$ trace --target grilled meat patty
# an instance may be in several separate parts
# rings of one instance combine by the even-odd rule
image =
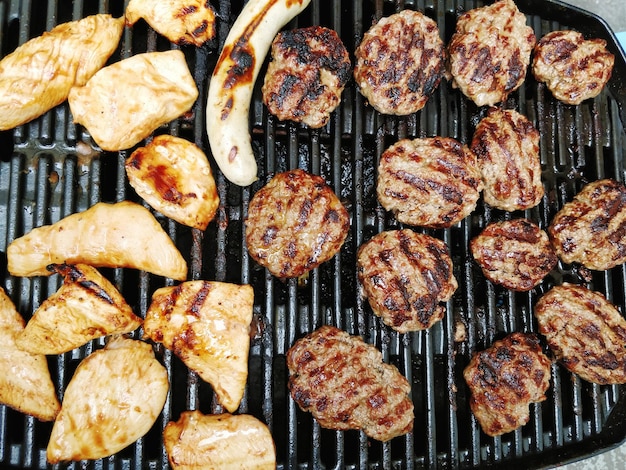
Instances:
[[[448,45],[449,69],[453,79],[453,85],[457,87],[478,106],[491,105],[504,101],[510,93],[519,88],[524,81],[529,63],[531,52],[536,42],[532,27],[526,25],[526,19],[512,0],[500,0],[490,5],[468,11],[458,18],[455,32]]]
[[[476,158],[467,147],[454,139],[442,137],[434,137],[414,140],[404,139],[391,146],[382,154],[378,168],[377,191],[378,200],[384,208],[393,212],[397,220],[406,224],[436,228],[450,227],[471,213],[475,208],[482,188],[482,184]]]
[[[515,291],[527,291],[538,285],[545,276],[554,268],[558,259],[547,234],[534,223],[526,219],[517,219],[508,221],[495,222],[488,225],[478,236],[471,240],[470,247],[473,256],[486,278],[495,283]]]
[[[377,234],[359,248],[357,256],[357,274],[363,288],[363,292],[375,314],[381,317],[385,324],[402,333],[428,328],[443,318],[446,309],[443,303],[450,299],[458,286],[453,273],[453,267],[448,248],[444,242],[428,235],[416,233],[409,229],[384,232]]]
[[[559,361],[570,371],[590,382],[601,384],[615,384],[626,383],[626,321],[614,305],[599,293],[580,286],[565,284],[553,288],[540,298],[535,307],[535,315],[538,321],[540,333],[546,336],[549,346]]]
[[[574,31],[553,31],[542,37],[535,47],[532,68],[533,74],[538,81],[545,82],[547,87],[557,99],[567,104],[576,105],[587,99],[592,98],[598,95],[611,77],[615,57],[606,48],[606,41],[602,39],[593,39],[585,40],[581,33]]]
[[[290,120],[304,123],[313,128],[320,128],[328,122],[331,112],[340,104],[342,92],[350,76],[351,66],[349,55],[341,40],[335,31],[321,26],[313,26],[278,33],[271,46],[271,60],[269,64],[262,89],[263,101],[270,112],[281,120]]]
[[[493,207],[509,211],[530,209],[538,204],[545,193],[541,179],[541,165],[539,157],[539,132],[527,118],[516,111],[491,108],[477,126],[470,147],[477,158],[484,185],[484,201]]]
[[[463,374],[471,393],[470,407],[485,434],[495,436],[510,432],[529,422],[529,405],[546,399],[545,393],[549,387],[550,373],[550,361],[543,353],[538,339],[535,335],[515,332],[496,342],[489,348],[474,355]]]
[[[578,262],[590,269],[597,270],[609,269],[626,261],[626,186],[612,179],[604,179],[587,184],[574,198],[571,202],[565,204],[552,220],[548,228],[549,235],[558,256],[566,263]]]
[[[274,175],[270,182],[258,191],[250,202],[245,223],[247,248],[252,258],[278,278],[290,278],[300,276],[333,257],[340,249],[346,238],[350,225],[348,212],[333,191],[320,176],[311,174],[300,169],[296,169]]]
[[[405,10],[382,19],[367,31],[355,52],[356,62],[354,73],[355,79],[360,91],[377,111],[384,114],[407,115],[422,109],[439,84],[445,73],[445,48],[436,23],[431,19],[418,11]]]
[[[371,438],[381,441],[386,441],[412,431],[414,417],[413,404],[409,396],[412,387],[395,366],[384,363],[381,352],[372,345],[366,343],[359,337],[353,336],[333,326],[323,326],[297,342],[287,351],[287,364],[290,374],[288,386],[292,397],[302,410],[311,412],[321,427],[338,430],[361,429]]]

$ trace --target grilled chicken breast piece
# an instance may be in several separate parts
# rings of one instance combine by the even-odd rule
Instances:
[[[298,340],[287,352],[287,364],[290,376],[288,385],[292,397],[302,410],[311,412],[321,427],[340,430],[361,429],[371,438],[381,441],[386,441],[409,432],[413,429],[414,407],[410,397],[411,387],[395,366],[383,362],[382,353],[374,346],[333,326],[323,326],[309,335]]]
[[[545,393],[549,387],[551,362],[543,353],[538,339],[535,335],[516,332],[496,342],[489,348],[474,355],[463,374],[471,393],[470,400],[470,407],[485,434],[493,437],[510,432],[527,423],[530,417],[529,404],[546,400]]]
[[[271,46],[271,60],[268,66],[262,89],[263,101],[270,112],[281,120],[290,120],[303,123],[313,128],[323,127],[330,119],[330,115],[340,104],[342,92],[350,76],[351,66],[349,55],[343,43],[335,31],[321,26],[313,26],[281,32],[277,35]]]
[[[144,207],[128,200],[114,204],[98,203],[83,212],[73,214],[53,224],[36,228],[25,235],[11,242],[7,249],[8,271],[15,276],[36,276],[52,274],[47,269],[47,265],[67,263],[71,264],[82,263],[97,267],[125,267],[138,269],[178,280],[185,280],[187,273],[187,266],[186,262],[170,238],[152,214]]]
[[[150,206],[170,218],[182,224],[202,230],[206,229],[209,223],[214,217],[219,204],[219,198],[210,165],[206,156],[198,146],[184,139],[169,135],[158,135],[144,147],[137,148],[126,161],[126,173],[130,184],[135,190]]]
[[[166,426],[162,435],[169,462],[173,470],[229,469],[272,470],[276,468],[276,454],[272,436],[267,426],[256,418],[247,414],[233,415],[227,413],[215,415],[205,415],[198,411],[184,411],[177,422],[170,421]]]
[[[571,105],[577,105],[585,100],[598,96],[611,77],[615,59],[614,55],[607,50],[605,39],[590,39],[586,40],[582,34],[576,31],[552,31],[541,38],[535,47],[532,68],[533,74],[538,81],[545,82],[547,87],[558,100]]]
[[[551,349],[559,361],[570,371],[590,382],[601,384],[617,384],[626,383],[626,321],[618,309],[601,294],[581,286],[566,284],[555,286],[540,298],[535,307],[534,312],[539,324],[539,332],[545,336]]]
[[[453,79],[453,86],[457,87],[478,106],[491,105],[504,101],[510,93],[518,89],[524,81],[527,69],[530,63],[531,52],[537,41],[532,27],[526,25],[526,16],[518,10],[513,0],[500,0],[489,5],[467,11],[458,18],[455,31],[448,44],[449,69]]]
[[[144,342],[119,336],[111,339],[104,348],[91,354],[79,364],[65,391],[61,410],[53,426],[47,449],[47,461],[52,464],[67,461],[104,458],[120,451],[147,433],[154,424],[164,405],[169,388],[167,371],[155,357],[151,346]]]
[[[190,110],[198,95],[198,90],[188,68],[183,51],[177,50],[138,54],[106,67],[97,72],[84,86],[72,88],[67,99],[75,122],[84,126],[89,132],[94,140],[103,150],[114,151],[128,149],[150,135],[153,131]]]
[[[83,264],[71,265],[63,264],[61,265],[50,265],[49,269],[64,277],[64,282],[60,289],[43,302],[28,322],[25,329],[16,337],[16,343],[20,349],[33,353],[49,355],[64,353],[82,345],[93,339],[108,335],[127,333],[133,331],[141,325],[142,319],[136,316],[117,289],[93,267]]]
[[[332,258],[341,248],[348,234],[350,223],[348,212],[336,195],[321,176],[311,174],[301,169],[296,169],[276,174],[268,183],[255,194],[250,202],[245,222],[247,247],[250,255],[256,262],[265,267],[275,276],[281,279],[299,277]]]
[[[60,406],[50,374],[46,357],[40,354],[34,354],[24,351],[17,346],[16,339],[22,332],[24,328],[24,321],[6,292],[0,286],[0,402],[20,412],[33,416],[42,421],[53,421],[60,410]]]
[[[211,384],[220,404],[230,412],[237,410],[243,395],[248,373],[248,356],[250,344],[249,328],[252,318],[254,289],[250,286],[208,281],[188,281],[176,286],[165,287],[155,290],[144,323],[145,336],[173,351],[189,368],[197,372],[203,380]]]
[[[156,31],[178,45],[185,45],[189,44],[200,46],[215,37],[215,10],[207,0],[173,0],[163,1],[141,0],[130,0],[125,11],[126,24],[132,27],[141,17]]]
[[[548,232],[557,254],[565,263],[577,262],[592,270],[606,270],[626,262],[626,233],[623,228],[626,221],[626,185],[612,179],[603,179],[586,184],[579,193],[559,210],[548,227]]]
[[[97,14],[79,20],[61,24],[20,46],[0,61],[0,130],[6,130],[28,122],[38,117],[66,100],[72,86],[83,86],[93,74],[103,67],[118,45],[124,26],[124,18],[117,19],[107,14]]]

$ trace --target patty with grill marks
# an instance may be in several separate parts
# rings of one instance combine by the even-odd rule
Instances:
[[[557,254],[565,263],[577,262],[593,270],[606,270],[626,262],[626,186],[612,179],[603,179],[585,185],[572,201],[565,204],[552,220],[548,228],[548,232]]]
[[[463,374],[471,393],[469,404],[484,433],[490,436],[497,436],[510,432],[528,423],[530,415],[529,404],[546,400],[545,393],[549,387],[551,362],[542,351],[538,338],[533,334],[515,332],[496,342],[489,348],[474,355]]]
[[[487,279],[514,291],[527,291],[538,285],[547,274],[554,268],[558,259],[546,232],[540,229],[538,225],[526,219],[514,219],[514,220],[491,223],[476,237],[471,240],[470,247],[473,256]]]
[[[590,382],[601,384],[617,384],[626,383],[626,321],[614,305],[601,294],[581,286],[565,284],[554,287],[539,299],[535,307],[535,315],[538,321],[540,333],[546,337],[549,346],[559,361],[570,371]]]
[[[506,110],[492,107],[477,126],[470,147],[477,158],[484,185],[484,201],[492,207],[508,211],[523,210],[537,206],[544,194],[544,189],[541,178],[541,165],[539,155],[539,132],[526,117],[514,110]]]
[[[322,326],[311,334],[297,341],[287,352],[287,364],[290,375],[288,385],[292,397],[302,410],[310,412],[322,427],[337,430],[360,429],[371,438],[381,441],[386,441],[412,431],[414,418],[414,407],[409,395],[411,391],[410,384],[395,366],[383,362],[382,354],[375,346],[365,343],[359,336],[352,336],[336,327]]]
[[[262,90],[263,101],[270,112],[281,120],[289,120],[303,123],[313,128],[320,128],[328,122],[331,112],[340,104],[342,92],[351,74],[351,65],[349,55],[341,40],[335,31],[321,26],[313,26],[279,33],[273,41],[271,49],[271,60],[268,66]]]
[[[359,248],[357,255],[357,274],[363,290],[363,295],[367,298],[374,313],[381,318],[384,323],[401,333],[426,329],[443,318],[446,310],[444,303],[451,298],[458,286],[453,270],[453,266],[447,245],[443,241],[428,235],[417,233],[409,229],[384,232],[377,234]]]
[[[612,75],[615,56],[606,49],[606,41],[602,39],[591,39],[585,40],[581,32],[571,31],[553,31],[542,37],[535,47],[532,68],[533,74],[538,81],[545,82],[547,87],[557,99],[567,104],[576,105],[587,99],[598,96]]]
[[[247,248],[252,258],[278,278],[288,278],[299,277],[333,257],[341,248],[349,231],[350,223],[348,212],[336,195],[321,176],[311,174],[301,169],[296,169],[277,174],[262,188],[255,194],[250,202],[245,223]]]
[[[447,228],[462,220],[475,209],[482,187],[482,183],[476,158],[467,147],[454,139],[442,137],[434,137],[414,140],[404,139],[391,146],[382,154],[378,168],[377,191],[378,200],[385,209],[392,211],[398,221],[411,225],[433,228]]]
[[[445,48],[436,23],[431,19],[418,11],[404,10],[379,21],[366,32],[355,52],[356,62],[354,73],[355,79],[360,91],[377,111],[384,114],[399,115],[407,115],[418,111],[423,108],[438,86],[445,73]]]
[[[492,4],[465,12],[458,19],[455,31],[448,45],[449,71],[453,78],[453,86],[457,87],[478,106],[491,105],[504,101],[510,93],[518,89],[524,81],[530,60],[531,52],[537,40],[532,28],[526,25],[526,19],[512,0],[500,0]]]

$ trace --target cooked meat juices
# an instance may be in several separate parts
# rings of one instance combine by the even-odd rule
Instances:
[[[274,175],[270,182],[256,193],[250,202],[245,222],[247,247],[252,258],[278,278],[289,278],[301,276],[334,256],[340,249],[347,235],[350,225],[348,212],[333,191],[320,176],[311,174],[300,169],[296,169]]]
[[[548,231],[557,254],[565,263],[578,262],[592,270],[605,270],[626,262],[626,186],[612,179],[604,179],[587,184],[570,202],[564,205],[551,221]]]
[[[530,209],[538,204],[545,193],[541,178],[541,165],[539,157],[539,132],[527,118],[516,111],[491,108],[477,126],[471,142],[470,148],[477,158],[484,185],[484,202],[496,208],[509,211]]]
[[[357,273],[365,294],[374,313],[382,318],[383,322],[401,333],[418,330],[426,329],[443,318],[446,309],[443,303],[450,299],[458,286],[453,273],[453,267],[448,248],[444,242],[428,235],[416,233],[409,229],[382,232],[375,236],[359,248],[357,256]]]
[[[418,111],[424,107],[429,98],[437,88],[445,72],[445,50],[436,22],[419,12],[410,10],[404,10],[381,20],[367,31],[355,52],[356,60],[354,75],[360,91],[374,108],[381,113],[396,115],[407,115]]]
[[[493,437],[510,432],[529,422],[529,404],[546,400],[545,393],[549,387],[550,373],[550,360],[543,354],[539,341],[535,335],[516,332],[495,343],[489,348],[475,354],[464,371],[464,377],[471,392],[470,407],[485,434]]]
[[[538,81],[545,82],[547,87],[557,99],[571,105],[578,105],[584,100],[598,96],[611,76],[614,63],[614,56],[606,48],[606,41],[602,39],[593,39],[585,40],[583,35],[575,31],[554,31],[544,35],[535,47],[532,68],[533,74]]]
[[[272,42],[271,57],[262,89],[263,100],[269,111],[280,119],[301,122],[313,128],[320,128],[328,122],[331,112],[340,104],[342,92],[351,74],[351,65],[348,52],[336,32],[328,28],[317,26],[280,32]]]
[[[546,336],[549,346],[559,361],[569,370],[587,381],[600,384],[613,384],[626,383],[626,321],[614,305],[609,302],[604,296],[583,286],[565,284],[553,288],[540,298],[535,307],[535,315],[538,321],[540,333]]]
[[[392,211],[398,221],[412,225],[434,228],[444,228],[452,226],[468,215],[475,209],[482,187],[482,183],[476,158],[467,147],[454,139],[442,137],[435,137],[412,140],[403,139],[387,149],[381,157],[378,168],[377,191],[378,200],[385,209]]]
[[[359,337],[353,336],[333,326],[324,326],[298,341],[287,351],[287,364],[290,374],[288,386],[292,397],[302,410],[311,412],[321,427],[340,430],[361,429],[371,438],[381,441],[386,441],[412,431],[414,417],[413,404],[409,396],[412,387],[395,366],[384,363],[381,352],[372,345],[366,343]]]
[[[547,234],[534,223],[526,219],[517,219],[513,220],[491,223],[476,237],[470,241],[470,248],[473,256],[487,279],[514,291],[527,291],[539,284],[542,280],[554,267],[558,260]]]
[[[519,88],[524,81],[530,60],[530,55],[536,41],[533,29],[526,25],[526,19],[512,0],[499,0],[491,5],[470,10],[460,16],[457,21],[456,29],[448,45],[449,65],[454,85],[479,106],[496,104],[505,100],[509,94]]]

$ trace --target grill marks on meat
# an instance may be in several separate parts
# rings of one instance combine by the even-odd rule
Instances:
[[[453,267],[448,248],[443,241],[424,234],[419,234],[409,229],[381,232],[360,247],[357,256],[357,274],[363,288],[363,294],[367,298],[374,313],[382,318],[383,322],[401,333],[425,329],[442,319],[445,313],[445,307],[442,303],[450,299],[458,286],[453,273]]]
[[[578,262],[592,270],[605,270],[626,262],[626,186],[612,179],[604,179],[587,184],[569,203],[565,204],[555,216],[549,226],[548,231],[558,256],[566,263]]]
[[[410,10],[404,10],[381,20],[366,32],[355,52],[356,62],[354,73],[355,79],[360,91],[374,108],[382,114],[407,115],[422,109],[439,84],[445,73],[445,48],[436,23],[422,13]]]
[[[412,225],[434,228],[445,228],[454,225],[472,212],[475,208],[482,188],[482,184],[476,158],[466,146],[451,138],[434,137],[414,140],[403,139],[387,149],[381,157],[378,169],[377,192],[378,200],[385,209],[392,211],[398,221]]]
[[[526,18],[517,8],[513,0],[500,0],[488,6],[471,10],[461,15],[458,19],[455,32],[448,45],[449,65],[454,85],[479,106],[496,104],[505,100],[509,94],[521,86],[525,78],[530,59],[530,55],[536,41],[533,29],[526,25]]]
[[[256,193],[250,202],[247,217],[245,222],[247,247],[252,258],[278,278],[290,278],[300,276],[333,257],[340,249],[347,235],[350,225],[348,213],[338,198],[322,177],[297,169],[275,175],[269,183]]]
[[[545,193],[541,179],[541,165],[539,157],[539,132],[525,116],[513,110],[505,110],[498,108],[491,108],[486,116],[479,123],[474,134],[470,147],[477,158],[484,185],[484,201],[493,207],[509,211],[530,209],[538,204]]]
[[[538,301],[535,308],[535,315],[538,321],[540,333],[546,336],[550,348],[561,363],[569,370],[587,381],[600,384],[615,384],[626,383],[626,322],[615,306],[599,293],[580,286],[566,284],[552,288]]]
[[[557,99],[567,104],[576,105],[587,99],[598,96],[611,76],[614,63],[614,56],[606,48],[606,41],[601,39],[593,39],[585,40],[583,35],[575,31],[554,31],[544,35],[535,47],[532,69],[535,78],[541,82],[545,82],[547,87]]]
[[[313,128],[320,128],[328,122],[331,113],[340,103],[343,90],[350,76],[351,66],[349,55],[341,40],[335,31],[321,26],[313,26],[279,33],[272,44],[271,53],[272,58],[269,64],[262,89],[263,101],[271,113],[281,119],[304,123]]]
[[[527,291],[538,285],[541,281],[554,267],[558,260],[547,234],[534,223],[526,219],[517,219],[509,221],[497,222],[488,225],[478,236],[471,240],[470,247],[473,256],[487,278],[493,282],[515,291]]]
[[[322,427],[336,430],[361,429],[371,438],[381,441],[386,441],[412,431],[414,417],[413,404],[409,396],[412,387],[395,366],[384,363],[381,352],[373,346],[364,342],[360,337],[353,336],[332,326],[324,326],[298,341],[287,351],[287,365],[290,373],[289,388],[292,397],[302,410],[310,412]]]
[[[490,436],[497,436],[514,430],[529,421],[529,404],[546,400],[545,393],[549,387],[550,371],[550,360],[542,353],[539,341],[535,335],[516,332],[495,343],[489,348],[474,355],[464,371],[464,377],[471,392],[470,407],[484,432]]]

